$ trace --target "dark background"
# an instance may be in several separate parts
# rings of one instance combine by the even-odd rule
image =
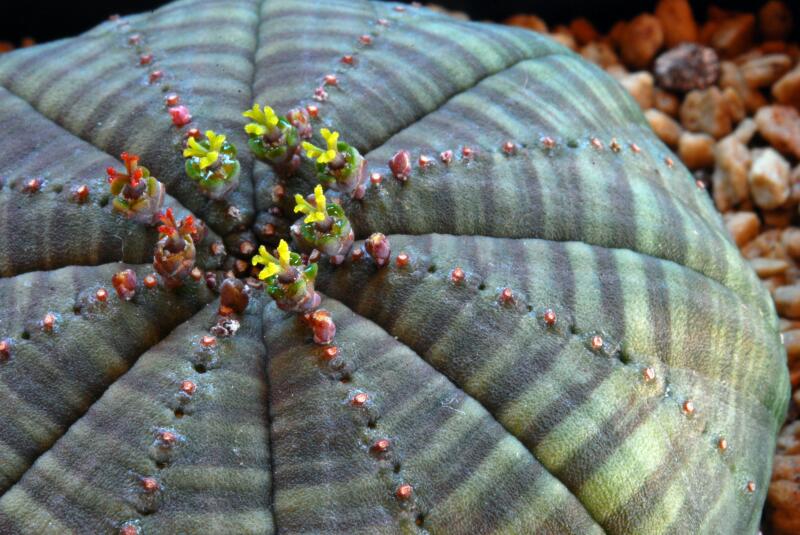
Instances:
[[[108,0],[103,2],[34,1],[12,2],[8,0],[0,16],[0,41],[11,41],[18,44],[24,37],[31,37],[40,42],[75,35],[96,25],[112,14],[129,14],[149,10],[168,2],[161,0]],[[629,19],[641,12],[653,10],[657,0],[440,0],[438,4],[468,12],[475,19],[501,20],[515,13],[535,13],[551,24],[566,22],[578,16],[586,17],[602,30],[607,30],[616,20]],[[766,0],[693,0],[692,4],[697,18],[703,20],[708,6],[712,4],[727,8],[755,12]],[[800,24],[800,0],[789,0],[789,4],[794,5],[796,26],[795,35]]]

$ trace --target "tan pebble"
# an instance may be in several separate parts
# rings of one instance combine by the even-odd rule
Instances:
[[[660,22],[655,16],[645,13],[636,17],[627,24],[620,36],[620,48],[623,61],[629,66],[638,69],[646,68],[651,62],[664,43],[664,34]]]
[[[787,351],[787,354],[790,360],[795,360],[800,359],[800,329],[791,329],[783,333],[784,345]],[[799,443],[798,447],[800,447]]]
[[[751,266],[760,278],[766,278],[772,277],[784,274],[789,267],[789,264],[783,260],[767,258],[756,258],[749,261]]]
[[[581,56],[605,69],[614,65],[620,64],[620,61],[612,46],[608,42],[596,41],[587,44],[580,49]]]
[[[528,14],[518,14],[512,16],[504,21],[505,24],[526,28],[537,32],[544,33],[548,33],[548,27],[545,21],[536,15]]]
[[[659,88],[655,88],[653,95],[653,107],[672,117],[677,117],[680,109],[680,100],[673,94]]]
[[[752,212],[734,212],[725,214],[724,219],[727,228],[737,246],[741,247],[748,243],[758,235],[760,228],[760,222],[757,215]]]
[[[722,93],[723,98],[729,115],[734,124],[739,122],[746,118],[747,111],[743,100],[737,92],[731,88],[725,88]]]
[[[795,259],[800,259],[800,228],[796,227],[787,227],[782,233],[781,238],[781,242],[788,254]]]
[[[599,34],[595,27],[588,19],[582,17],[572,20],[569,26],[570,31],[576,40],[578,44],[582,46],[598,39]]]
[[[695,170],[699,169],[712,167],[715,161],[714,150],[715,140],[707,134],[702,133],[682,132],[678,141],[678,154],[683,163],[691,170]]]
[[[662,141],[671,147],[676,147],[682,132],[680,125],[673,118],[658,110],[650,109],[645,112],[645,116],[653,130]]]
[[[750,118],[746,118],[739,123],[734,131],[731,135],[744,144],[749,144],[757,130],[757,126],[754,120]]]
[[[790,192],[790,185],[789,181],[790,169],[789,163],[774,149],[768,148],[762,150],[754,151],[749,176],[750,191],[756,205],[765,209],[774,209],[782,205],[788,199]]]
[[[660,0],[655,9],[655,15],[659,20],[663,29],[666,46],[670,48],[684,42],[697,42],[699,35],[699,31],[690,5],[688,0]]]
[[[776,101],[781,104],[793,106],[800,110],[800,65],[799,65],[787,73],[774,84],[772,88],[772,94]]]
[[[713,198],[718,209],[723,212],[740,203],[749,197],[748,176],[751,163],[750,153],[746,146],[733,137],[728,136],[715,145],[715,156],[716,166],[712,175],[713,191]]]
[[[770,0],[762,6],[758,13],[759,27],[761,33],[765,39],[778,41],[786,39],[790,35],[793,24],[793,20],[792,11],[785,2],[776,0]]]
[[[778,105],[764,107],[756,113],[755,118],[759,133],[776,149],[782,153],[800,158],[800,115],[797,110],[791,107]]]
[[[729,58],[736,57],[751,48],[755,32],[755,16],[749,13],[736,15],[727,19],[720,21],[710,38],[709,43],[713,48],[719,52],[722,57]]]
[[[773,295],[778,313],[782,316],[793,319],[800,319],[800,285],[789,285],[777,288]]]
[[[768,54],[760,57],[751,59],[740,65],[740,69],[743,76],[748,85],[753,88],[765,87],[771,85],[789,71],[792,66],[792,60],[787,54]]]
[[[769,227],[784,228],[790,225],[796,211],[793,207],[783,206],[777,209],[771,210],[763,210],[761,216],[764,225]]]
[[[621,64],[615,64],[617,65],[612,65],[606,68],[606,72],[618,81],[626,77],[629,73],[627,69]]]
[[[633,97],[644,111],[653,106],[654,82],[653,76],[649,72],[643,71],[639,71],[630,74],[621,79],[620,83]]]
[[[729,110],[729,105],[722,93],[716,86],[703,90],[694,90],[689,92],[681,105],[680,112],[681,124],[690,131],[699,132],[704,132],[718,139],[730,133],[733,127]]]
[[[729,61],[723,61],[720,65],[720,70],[719,85],[721,89],[731,88],[737,92],[746,106],[748,112],[755,113],[758,109],[766,104],[766,99],[759,91],[755,90],[748,85],[738,66],[734,63]]]
[[[614,23],[614,24],[609,31],[608,38],[618,49],[622,41],[622,36],[624,35],[628,22],[621,20]]]
[[[568,31],[564,30],[558,30],[558,29],[554,32],[549,34],[549,37],[554,40],[558,43],[573,51],[577,51],[577,44],[574,38]]]

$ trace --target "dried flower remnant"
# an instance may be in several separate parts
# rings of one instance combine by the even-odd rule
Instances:
[[[151,176],[147,168],[139,165],[139,156],[123,152],[121,156],[125,166],[124,173],[111,167],[107,168],[108,179],[111,193],[115,196],[112,203],[115,210],[140,223],[151,224],[155,222],[164,200],[165,189],[163,184]]]
[[[187,138],[187,146],[182,153],[186,160],[185,167],[187,175],[198,184],[202,193],[213,200],[221,199],[238,186],[240,165],[236,158],[237,154],[236,148],[226,140],[226,136],[208,130],[205,134],[206,139],[198,141],[193,137]]]
[[[337,203],[327,201],[321,185],[317,185],[314,190],[313,205],[298,193],[295,197],[296,205],[293,212],[305,214],[305,217],[294,223],[290,230],[301,252],[310,252],[315,249],[329,256],[332,263],[337,264],[341,263],[352,247],[354,239],[354,234],[341,206]]]
[[[155,247],[153,265],[157,273],[161,275],[167,287],[172,288],[181,286],[184,280],[191,272],[195,264],[196,250],[193,235],[196,231],[194,219],[191,215],[187,216],[179,223],[175,220],[171,207],[158,217],[162,223],[159,227],[160,238]]]
[[[390,245],[387,237],[381,233],[374,233],[365,241],[364,245],[367,253],[371,256],[378,267],[382,267],[388,264],[391,253]]]
[[[120,299],[127,301],[131,300],[135,295],[137,284],[137,278],[135,272],[129,268],[113,275],[112,279],[112,283]]]

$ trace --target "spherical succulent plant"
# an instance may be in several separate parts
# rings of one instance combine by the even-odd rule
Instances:
[[[650,131],[636,105],[609,77],[546,38],[515,28],[455,21],[420,8],[360,0],[182,0],[149,14],[113,19],[81,36],[0,56],[0,215],[0,422],[0,533],[616,533],[755,533],[765,495],[776,431],[785,413],[789,381],[772,303],[724,230],[707,194]]]

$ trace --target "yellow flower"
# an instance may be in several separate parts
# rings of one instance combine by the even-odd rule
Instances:
[[[253,119],[254,122],[248,123],[245,127],[246,133],[261,136],[270,131],[277,126],[279,119],[272,108],[265,105],[262,111],[258,104],[254,104],[251,110],[244,111],[243,116]]]
[[[269,253],[262,244],[259,248],[258,254],[252,257],[251,261],[254,266],[261,264],[265,266],[258,275],[259,279],[263,280],[286,270],[290,268],[290,253],[288,245],[286,241],[282,239],[277,249],[278,255],[277,259]]]
[[[308,142],[303,142],[302,146],[305,151],[306,149],[307,156],[312,159],[316,159],[318,163],[328,163],[334,159],[335,159],[338,153],[338,143],[339,133],[335,131],[333,132],[326,128],[324,128],[319,131],[327,143],[327,151],[319,148]]]
[[[326,199],[321,185],[317,185],[314,191],[314,195],[316,207],[310,204],[302,195],[298,194],[295,195],[296,206],[294,208],[294,212],[307,214],[307,216],[304,220],[305,223],[310,223],[319,222],[325,220],[327,216],[326,205]]]
[[[200,158],[199,165],[201,169],[206,169],[218,160],[219,154],[226,139],[226,135],[218,135],[214,132],[210,130],[206,132],[206,137],[208,141],[208,148],[200,144],[191,136],[188,141],[188,146],[183,153],[183,157],[196,157]]]

